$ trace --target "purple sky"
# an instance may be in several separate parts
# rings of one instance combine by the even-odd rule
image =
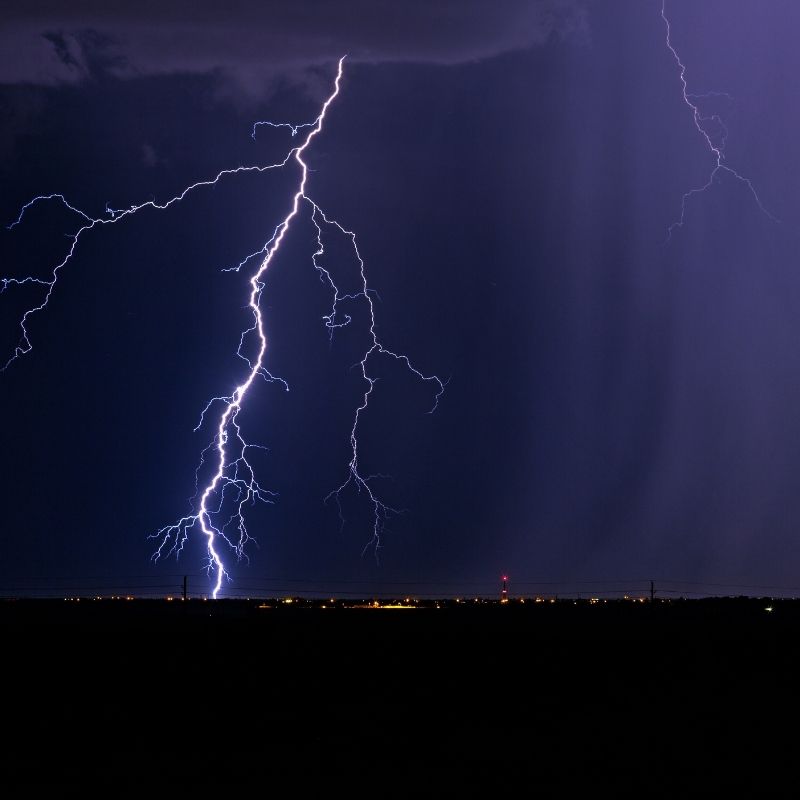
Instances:
[[[600,3],[411,3],[322,3],[233,4],[224,24],[202,5],[187,23],[186,3],[139,4],[112,14],[100,3],[21,3],[0,12],[0,215],[9,222],[32,195],[57,191],[93,214],[153,198],[162,200],[225,167],[272,161],[287,145],[283,133],[249,138],[254,120],[302,121],[313,117],[342,51],[352,55],[329,125],[309,152],[312,195],[358,236],[371,282],[380,294],[377,325],[386,344],[410,355],[422,369],[451,379],[437,414],[425,415],[425,392],[401,374],[387,373],[363,437],[369,470],[392,474],[386,499],[409,511],[390,525],[379,564],[361,553],[369,523],[354,498],[343,530],[322,500],[346,468],[348,418],[357,390],[346,340],[332,348],[319,318],[326,301],[310,263],[310,222],[300,224],[268,283],[265,306],[271,338],[270,365],[297,387],[289,396],[261,390],[248,417],[253,439],[271,448],[259,468],[280,502],[253,511],[251,563],[233,567],[234,586],[264,586],[266,578],[390,583],[403,580],[493,587],[501,571],[518,581],[675,580],[794,586],[800,558],[794,521],[800,512],[798,197],[796,3],[667,2],[673,43],[684,63],[690,93],[725,92],[695,102],[727,125],[726,164],[749,179],[775,223],[759,208],[747,186],[727,173],[686,205],[685,224],[665,243],[666,230],[680,217],[682,194],[705,184],[715,164],[682,98],[678,67],[668,51],[659,0]],[[34,351],[0,377],[6,419],[0,442],[6,457],[0,586],[99,575],[112,582],[199,571],[200,551],[190,547],[181,562],[151,566],[149,534],[185,511],[202,442],[192,432],[200,408],[238,376],[234,353],[244,300],[242,283],[218,272],[261,245],[283,214],[294,176],[234,179],[162,215],[146,214],[83,239],[48,308],[30,327]],[[49,205],[0,238],[2,276],[43,275],[63,251],[76,220]],[[0,345],[13,350],[18,314],[36,294],[8,290],[0,298]]]

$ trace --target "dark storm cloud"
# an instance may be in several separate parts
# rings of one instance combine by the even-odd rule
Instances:
[[[436,0],[410,3],[393,0],[345,0],[297,4],[291,0],[257,3],[236,0],[222,4],[172,0],[121,5],[93,0],[65,3],[55,0],[18,1],[2,11],[4,20],[0,29],[0,83],[58,84],[79,82],[99,68],[116,77],[215,72],[233,79],[245,90],[257,92],[265,77],[278,73],[290,73],[330,61],[346,53],[354,60],[373,62],[417,62],[451,64],[480,59],[542,43],[552,36],[582,38],[586,32],[586,15],[581,0],[496,0]]]

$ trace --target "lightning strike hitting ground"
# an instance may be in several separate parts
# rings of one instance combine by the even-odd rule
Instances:
[[[728,134],[727,128],[718,114],[704,115],[700,110],[698,103],[709,98],[725,98],[732,101],[731,95],[724,92],[689,93],[686,77],[686,68],[671,41],[671,27],[666,12],[666,0],[662,0],[661,13],[666,29],[666,45],[679,68],[683,100],[691,111],[695,127],[702,137],[708,149],[714,157],[714,166],[705,184],[700,187],[685,192],[682,197],[680,217],[668,227],[666,241],[670,240],[674,229],[683,227],[687,202],[692,196],[703,193],[711,187],[720,172],[725,172],[747,187],[760,210],[773,222],[779,222],[763,205],[750,179],[742,175],[725,163],[725,150]]]
[[[153,200],[124,209],[105,208],[107,216],[93,217],[69,204],[62,194],[39,195],[25,205],[9,229],[21,224],[27,211],[36,204],[55,200],[84,220],[82,225],[72,236],[66,257],[54,267],[49,280],[33,277],[0,279],[0,294],[16,285],[37,284],[46,288],[42,302],[25,311],[20,320],[20,340],[0,372],[32,349],[28,327],[29,319],[48,305],[62,268],[73,259],[80,238],[95,227],[117,223],[147,208],[164,211],[196,189],[212,185],[229,176],[247,172],[266,172],[284,167],[293,159],[300,169],[300,179],[289,210],[264,246],[227,271],[239,273],[253,259],[263,255],[258,268],[249,278],[249,307],[253,316],[253,324],[242,332],[236,354],[249,366],[245,379],[229,394],[212,398],[201,413],[198,431],[213,407],[222,406],[211,443],[203,450],[195,476],[196,493],[190,504],[192,512],[153,534],[159,541],[153,560],[172,554],[179,555],[192,529],[199,528],[206,541],[208,574],[213,577],[212,595],[216,599],[228,574],[221,553],[220,543],[232,549],[239,559],[245,556],[245,547],[251,540],[245,522],[245,507],[260,502],[271,503],[276,495],[260,486],[248,458],[248,451],[260,447],[246,442],[237,419],[249,389],[258,377],[280,384],[288,392],[288,383],[267,370],[264,364],[267,346],[260,303],[264,285],[263,277],[278,253],[293,220],[305,209],[316,230],[316,247],[311,263],[333,295],[331,311],[322,318],[332,337],[335,330],[351,323],[353,317],[339,310],[341,301],[365,303],[370,318],[368,344],[358,365],[365,384],[364,398],[356,409],[349,437],[352,453],[345,480],[325,500],[336,500],[342,521],[341,494],[349,488],[365,494],[374,514],[372,535],[364,550],[374,547],[377,553],[386,518],[399,511],[381,502],[370,483],[381,475],[364,475],[360,472],[358,430],[376,383],[370,369],[376,358],[385,357],[400,363],[419,379],[432,385],[435,391],[432,413],[437,407],[445,385],[438,377],[425,375],[404,355],[388,350],[378,339],[375,328],[375,308],[354,233],[327,215],[306,193],[308,166],[303,156],[314,138],[321,132],[329,108],[339,94],[345,57],[339,60],[333,90],[313,122],[298,125],[258,121],[253,128],[253,139],[259,126],[290,130],[292,138],[307,130],[301,144],[291,149],[282,161],[264,166],[245,166],[222,170],[212,179],[194,183],[161,205]],[[323,229],[334,229],[349,239],[360,274],[360,290],[355,293],[341,293],[330,272],[318,260],[324,254]],[[212,450],[216,465],[213,476],[201,487],[200,472]],[[250,358],[242,352],[247,340],[256,337],[257,354]]]

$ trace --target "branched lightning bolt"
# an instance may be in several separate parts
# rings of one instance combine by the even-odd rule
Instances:
[[[731,101],[731,96],[724,92],[689,93],[686,77],[686,68],[671,41],[671,27],[666,12],[666,0],[662,0],[661,16],[666,28],[666,45],[678,67],[683,99],[691,112],[694,124],[714,158],[714,166],[706,182],[701,186],[690,190],[682,194],[680,218],[669,226],[667,233],[667,242],[671,239],[674,229],[683,227],[687,201],[694,195],[701,194],[711,187],[720,172],[725,172],[747,187],[758,207],[773,222],[780,221],[765,208],[750,179],[744,176],[725,163],[725,150],[728,134],[727,128],[718,114],[704,115],[700,110],[698,103],[710,97],[723,97]],[[716,126],[718,131],[716,135],[709,129],[709,124]]]
[[[362,474],[359,467],[358,428],[377,381],[370,370],[375,359],[387,358],[400,363],[421,381],[432,384],[436,390],[431,414],[436,408],[446,385],[435,375],[424,375],[406,356],[387,349],[377,338],[373,292],[368,288],[364,263],[358,249],[355,234],[327,215],[306,193],[309,169],[303,155],[315,137],[321,132],[328,109],[340,93],[344,57],[338,63],[334,87],[314,122],[297,125],[257,121],[253,128],[253,139],[258,126],[289,129],[294,139],[302,129],[307,132],[301,144],[291,149],[282,161],[265,166],[245,166],[222,170],[212,179],[194,183],[161,205],[153,199],[121,210],[106,206],[106,216],[93,217],[69,204],[62,194],[39,195],[26,204],[9,228],[19,225],[32,205],[56,199],[67,209],[81,217],[84,222],[73,235],[66,257],[54,267],[49,280],[33,277],[0,279],[0,295],[12,286],[33,283],[46,287],[43,301],[24,312],[20,321],[21,338],[2,370],[32,349],[27,325],[30,317],[47,307],[58,280],[60,270],[72,259],[81,237],[96,226],[114,224],[147,208],[164,211],[197,188],[214,185],[224,178],[244,172],[263,172],[284,167],[293,159],[300,169],[300,179],[289,210],[264,246],[227,271],[239,272],[254,259],[261,256],[260,265],[250,277],[248,305],[252,313],[252,324],[241,333],[237,354],[249,367],[245,378],[230,394],[213,397],[205,407],[195,430],[200,430],[213,407],[222,406],[212,441],[203,449],[195,475],[195,495],[190,502],[193,511],[152,535],[160,541],[152,558],[181,552],[191,530],[198,527],[205,537],[208,557],[207,569],[213,576],[213,598],[217,597],[227,572],[219,550],[220,540],[235,551],[238,558],[245,556],[245,547],[251,540],[245,524],[245,508],[259,501],[271,503],[276,495],[260,486],[247,454],[260,446],[246,442],[237,419],[249,389],[258,377],[281,384],[288,392],[287,382],[268,371],[264,363],[267,347],[260,304],[266,272],[277,255],[293,221],[305,207],[316,230],[316,247],[311,263],[333,295],[331,311],[322,318],[330,333],[351,323],[352,317],[339,308],[342,303],[366,303],[370,321],[368,346],[357,365],[365,384],[363,399],[355,411],[349,439],[352,452],[345,481],[325,499],[336,499],[342,521],[341,494],[349,487],[365,493],[375,515],[371,538],[365,548],[378,547],[386,519],[399,511],[384,504],[372,489],[372,480],[386,476]],[[319,262],[324,253],[323,229],[334,229],[349,238],[360,275],[359,292],[341,293],[330,271]],[[216,464],[215,472],[202,488],[200,474],[211,452]],[[243,351],[247,341],[256,338],[256,354],[249,358]]]
[[[19,279],[4,278],[0,280],[5,290],[8,285],[28,283],[38,283],[48,288],[41,303],[25,311],[20,320],[20,338],[11,355],[0,370],[5,371],[17,358],[30,352],[32,347],[27,326],[30,317],[41,311],[47,306],[57,283],[60,272],[72,259],[81,236],[98,226],[114,224],[145,209],[151,208],[162,211],[181,201],[189,194],[198,188],[215,185],[226,176],[250,172],[264,172],[282,167],[290,160],[294,151],[291,151],[282,162],[265,166],[244,166],[222,170],[212,179],[197,182],[187,187],[179,194],[160,204],[153,200],[131,206],[123,210],[117,210],[106,207],[107,217],[93,217],[69,204],[61,194],[42,195],[35,197],[23,206],[16,220],[6,227],[9,231],[21,224],[26,214],[33,206],[49,200],[57,200],[68,210],[77,214],[87,222],[70,236],[71,244],[65,257],[53,269],[49,280],[30,277]]]
[[[313,208],[312,218],[317,229],[318,249],[314,256],[314,263],[324,281],[329,282],[334,291],[334,299],[331,313],[324,318],[332,334],[333,328],[345,326],[351,321],[348,315],[339,323],[337,303],[343,300],[363,299],[367,304],[370,318],[370,340],[369,345],[358,365],[366,386],[362,402],[356,410],[350,436],[352,454],[345,481],[326,498],[326,502],[332,499],[336,500],[342,524],[344,520],[341,505],[341,493],[351,486],[358,492],[365,492],[373,511],[373,537],[365,546],[364,552],[372,546],[377,553],[386,520],[391,515],[400,513],[399,509],[388,506],[379,499],[371,485],[372,480],[386,476],[380,474],[364,476],[359,467],[358,427],[362,413],[367,409],[376,381],[370,373],[370,364],[377,358],[383,356],[403,363],[405,367],[421,380],[433,383],[436,389],[431,414],[435,411],[446,384],[435,375],[426,376],[415,367],[406,356],[389,350],[379,341],[375,328],[375,309],[366,278],[364,262],[358,249],[355,233],[346,229],[336,221],[328,218],[314,202],[306,198]],[[359,268],[362,290],[356,295],[341,295],[328,272],[317,263],[316,258],[322,254],[321,229],[317,216],[327,225],[333,226],[350,239]]]

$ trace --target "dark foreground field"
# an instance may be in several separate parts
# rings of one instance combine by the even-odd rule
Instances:
[[[4,692],[2,764],[4,783],[54,782],[66,787],[106,784],[113,791],[146,780],[155,795],[166,780],[233,786],[245,782],[280,797],[356,795],[366,787],[374,797],[549,796],[594,796],[610,786],[663,797],[681,797],[701,783],[733,797],[764,792],[798,762],[796,742],[800,605],[797,601],[716,600],[661,603],[553,604],[401,609],[261,607],[256,602],[0,601]]]

